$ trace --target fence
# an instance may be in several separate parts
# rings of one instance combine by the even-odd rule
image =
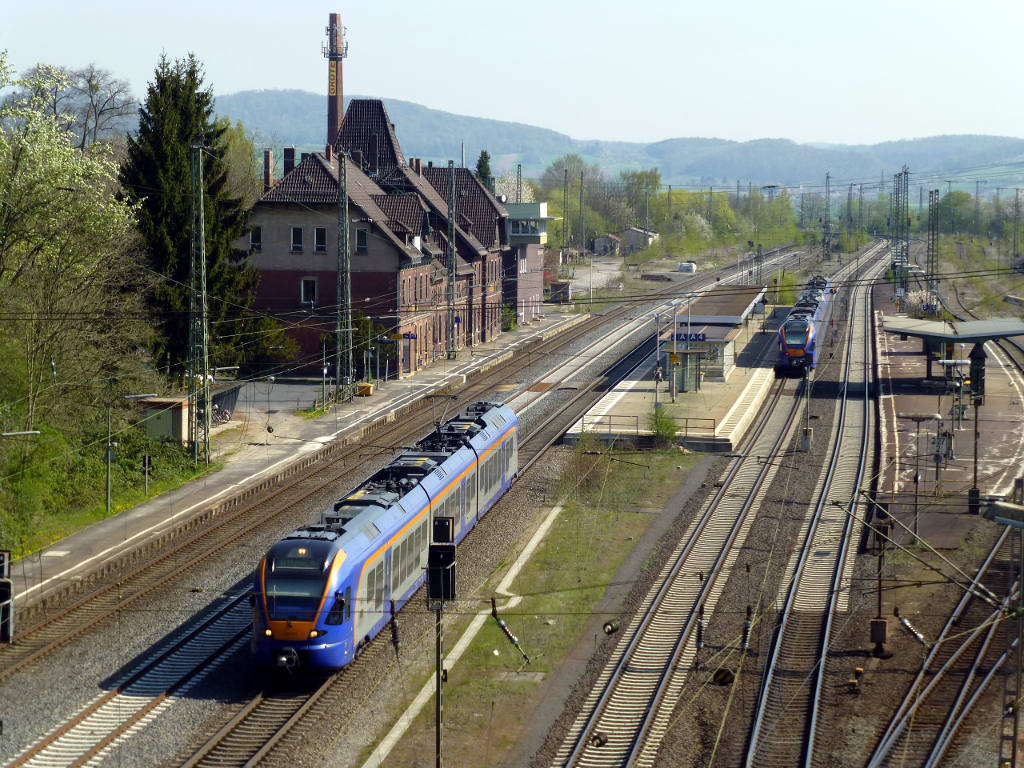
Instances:
[[[616,415],[612,414],[594,415],[587,413],[581,419],[581,431],[598,434],[633,435],[637,437],[652,434],[647,425],[649,415]],[[670,417],[679,427],[678,437],[715,437],[716,419],[701,417]],[[643,427],[640,426],[643,418]]]

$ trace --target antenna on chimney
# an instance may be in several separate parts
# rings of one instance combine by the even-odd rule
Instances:
[[[334,144],[338,138],[344,113],[343,93],[342,60],[348,56],[348,44],[344,37],[345,30],[341,23],[340,14],[332,13],[329,17],[329,25],[324,29],[328,39],[328,43],[322,46],[322,53],[328,60],[328,101],[327,144]]]

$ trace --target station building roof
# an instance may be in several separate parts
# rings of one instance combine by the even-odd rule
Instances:
[[[693,302],[689,311],[689,322],[693,325],[740,325],[753,311],[756,305],[764,300],[766,288],[761,286],[718,285],[700,294]],[[686,311],[679,310],[680,325],[686,324]]]
[[[1009,318],[956,322],[916,319],[898,315],[896,316],[883,316],[883,330],[888,333],[898,334],[953,343],[978,343],[1000,338],[1024,335],[1024,321],[1014,318]]]

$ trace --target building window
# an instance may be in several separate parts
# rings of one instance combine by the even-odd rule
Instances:
[[[305,305],[315,305],[317,301],[317,278],[313,277],[304,277],[301,281],[301,302]]]
[[[528,265],[526,257],[519,259],[519,270],[520,274],[526,274],[528,270]]]
[[[257,252],[262,250],[262,226],[255,226],[250,230],[249,237],[249,248],[250,252]]]
[[[356,229],[356,241],[355,252],[358,254],[364,254],[368,252],[368,234],[366,229]]]
[[[325,253],[327,250],[327,244],[326,227],[314,227],[314,251],[318,253]]]
[[[301,227],[291,227],[291,244],[290,248],[291,252],[301,252],[303,249],[303,232]]]

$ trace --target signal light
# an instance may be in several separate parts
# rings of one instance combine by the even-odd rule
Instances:
[[[266,637],[272,637],[272,629],[268,628],[264,630],[264,633]]]

